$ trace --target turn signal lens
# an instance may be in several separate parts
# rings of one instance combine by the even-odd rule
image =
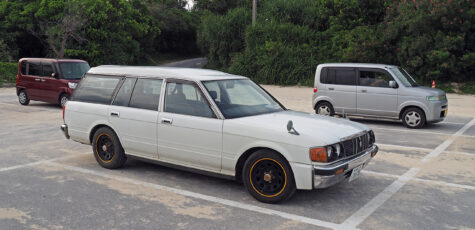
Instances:
[[[325,149],[326,148],[312,148],[314,149],[310,149],[310,157],[312,161],[317,162],[327,162],[327,153]]]
[[[314,88],[313,92],[315,93],[319,90],[317,88]]]
[[[62,112],[63,117],[63,121],[64,121],[65,107],[64,105],[63,108],[62,107],[63,110],[63,114]]]

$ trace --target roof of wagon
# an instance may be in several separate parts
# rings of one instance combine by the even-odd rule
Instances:
[[[147,66],[127,66],[105,65],[101,65],[103,66],[94,67],[89,70],[88,73],[93,74],[115,75],[126,76],[142,76],[151,77],[172,78],[176,78],[188,80],[196,80],[200,81],[205,80],[214,80],[231,79],[244,78],[246,77],[235,75],[229,74],[224,72],[213,70],[204,69],[186,68],[165,67]]]
[[[369,63],[324,63],[319,65],[319,66],[326,67],[352,67],[369,68],[392,68],[397,67],[397,66],[385,64]]]

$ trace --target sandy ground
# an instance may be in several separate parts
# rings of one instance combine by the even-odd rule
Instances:
[[[267,85],[262,85],[262,86],[288,108],[294,110],[308,112],[314,112],[312,106],[312,102],[313,88],[307,87],[289,86],[281,87],[283,86]],[[447,94],[449,102],[449,114],[453,115],[475,117],[475,95]]]

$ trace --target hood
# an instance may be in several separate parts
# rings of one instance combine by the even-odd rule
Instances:
[[[310,147],[315,146],[321,146],[331,144],[338,142],[343,138],[365,131],[371,130],[368,126],[341,118],[337,118],[288,110],[286,111],[226,120],[225,124],[225,131],[240,132],[234,134],[252,136],[258,139],[266,139],[272,141],[286,142],[286,143],[306,146]],[[287,124],[290,119],[293,123],[293,127],[300,135],[294,135],[287,132]],[[236,125],[232,130],[226,128],[227,127]]]
[[[414,95],[418,95],[422,97],[431,96],[435,96],[444,95],[446,94],[443,90],[424,86],[420,86],[416,87],[407,87],[406,90],[411,92],[410,94]]]

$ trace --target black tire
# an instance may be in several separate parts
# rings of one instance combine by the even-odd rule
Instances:
[[[25,106],[29,104],[30,100],[28,97],[28,96],[25,90],[20,90],[19,95],[18,93],[19,102],[21,105],[25,105]]]
[[[64,106],[69,99],[69,95],[65,93],[64,93],[62,94],[61,94],[58,100],[59,105],[62,107]]]
[[[102,127],[104,128],[100,128],[96,131],[92,140],[92,144],[94,156],[96,160],[102,167],[110,169],[114,169],[122,167],[125,163],[127,159],[123,149],[117,136],[110,128]]]
[[[405,110],[401,118],[403,123],[407,128],[416,129],[423,127],[425,125],[426,121],[425,113],[422,110],[418,108],[413,107]]]
[[[331,116],[334,116],[335,114],[334,108],[333,107],[330,103],[326,102],[320,102],[316,105],[315,110],[316,114]]]
[[[290,198],[296,192],[296,187],[292,170],[286,160],[278,153],[274,151],[266,149],[255,151],[247,160],[244,165],[242,174],[243,176],[242,180],[249,193],[256,199],[259,201],[267,203],[276,203],[284,201]]]

